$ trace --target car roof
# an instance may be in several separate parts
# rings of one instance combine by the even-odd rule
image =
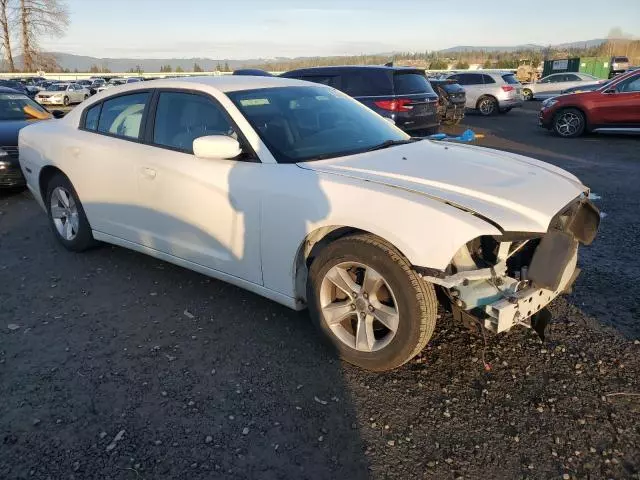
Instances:
[[[416,67],[406,66],[397,66],[375,65],[346,65],[342,66],[328,66],[312,67],[290,70],[285,74],[307,72],[316,73],[338,71],[351,70],[355,71],[360,70],[364,70],[373,71],[378,70],[390,72],[411,71],[424,71],[425,69]]]
[[[142,89],[147,88],[188,88],[192,89],[201,86],[206,86],[214,88],[221,92],[228,92],[266,88],[293,86],[308,86],[309,82],[298,80],[279,77],[257,76],[243,76],[223,75],[221,76],[197,76],[185,78],[176,78],[152,80],[145,82],[140,82],[142,85],[137,84],[120,88]],[[317,84],[312,84],[317,87]]]

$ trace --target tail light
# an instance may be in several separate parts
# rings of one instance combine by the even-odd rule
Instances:
[[[514,89],[516,88],[510,85],[502,85],[501,87],[504,92],[508,92],[516,90]]]
[[[409,104],[413,103],[408,99],[396,99],[392,100],[382,100],[374,102],[375,105],[381,109],[396,112],[405,112],[410,111],[413,107]]]

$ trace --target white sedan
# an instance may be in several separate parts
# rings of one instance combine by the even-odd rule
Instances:
[[[64,119],[25,127],[19,135],[20,162],[30,190],[47,214],[55,237],[69,250],[82,251],[101,241],[123,246],[231,283],[296,309],[309,308],[312,318],[345,360],[376,372],[400,366],[421,351],[435,330],[439,297],[459,320],[500,332],[517,325],[531,325],[541,331],[547,318],[543,308],[556,296],[569,289],[577,273],[576,262],[578,243],[590,244],[598,229],[599,215],[588,199],[588,190],[576,177],[558,168],[530,158],[477,147],[412,138],[358,102],[330,87],[295,80],[269,77],[229,76],[159,80],[114,88],[91,98],[83,108],[74,109]]]
[[[38,92],[35,97],[35,100],[42,105],[67,105],[79,103],[90,97],[90,91],[81,85],[74,83],[56,83],[51,85],[45,90]]]
[[[558,95],[565,89],[581,86],[596,84],[602,80],[586,73],[569,73],[562,73],[552,74],[542,78],[534,83],[527,83],[523,84],[523,96],[525,100],[539,99],[543,99]]]

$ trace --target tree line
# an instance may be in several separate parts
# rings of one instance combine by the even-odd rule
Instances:
[[[602,44],[594,47],[546,48],[542,50],[528,49],[521,49],[510,51],[487,51],[481,49],[448,53],[435,51],[417,52],[400,52],[389,55],[363,55],[320,57],[306,57],[291,59],[285,59],[254,65],[252,67],[272,71],[286,71],[294,69],[321,66],[352,65],[381,65],[391,61],[398,65],[405,65],[433,70],[458,69],[467,69],[472,64],[480,65],[484,68],[505,69],[515,69],[522,61],[526,61],[535,67],[544,60],[577,57],[608,57],[618,55],[624,55],[630,58],[632,64],[640,64],[640,40],[610,38]]]
[[[14,52],[14,39],[19,38],[18,42],[22,57],[22,71],[31,72],[39,69],[52,70],[57,66],[54,58],[40,50],[39,40],[44,37],[58,37],[63,35],[69,24],[69,15],[67,5],[64,0],[0,0],[0,43],[8,71],[13,72],[17,70]]]

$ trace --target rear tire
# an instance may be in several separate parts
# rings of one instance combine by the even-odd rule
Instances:
[[[412,268],[408,260],[391,245],[371,234],[358,234],[338,239],[323,249],[311,264],[307,285],[307,297],[311,318],[344,360],[365,369],[373,371],[383,371],[397,368],[411,359],[423,349],[434,331],[438,305],[433,285],[424,282]]]
[[[533,92],[529,89],[524,88],[522,92],[523,93],[523,97],[525,101],[529,101],[533,100]]]
[[[493,97],[486,95],[480,98],[477,103],[477,109],[480,114],[484,116],[490,116],[495,114],[499,111],[499,106],[497,100]]]
[[[63,105],[68,107],[70,102],[69,97],[65,96],[63,99]]]
[[[80,252],[88,249],[97,244],[92,235],[92,231],[81,203],[75,190],[67,177],[60,173],[53,176],[49,182],[45,199],[50,226],[57,240],[67,249],[71,251]]]
[[[574,138],[583,134],[586,127],[586,120],[584,114],[579,110],[572,108],[566,108],[556,113],[553,120],[552,126],[555,133],[559,136],[566,138]]]

